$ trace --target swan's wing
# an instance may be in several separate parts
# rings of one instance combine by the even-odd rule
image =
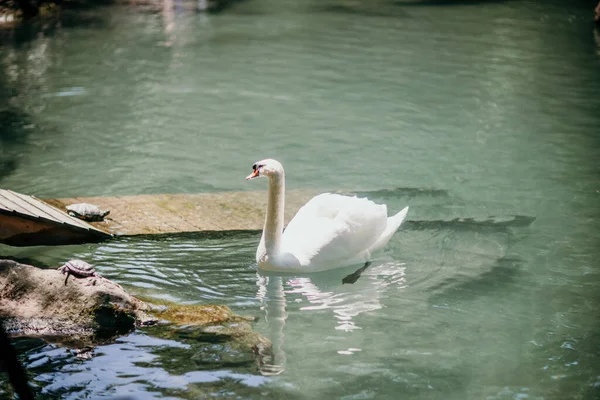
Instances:
[[[386,228],[387,222],[387,207],[383,205],[378,205],[367,199],[327,193],[315,197],[302,207],[286,228],[282,240],[282,251],[292,254],[300,261],[301,265],[348,260],[353,258],[369,249],[377,240]]]

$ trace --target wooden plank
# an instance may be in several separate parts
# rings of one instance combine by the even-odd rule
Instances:
[[[38,209],[33,205],[19,197],[13,192],[9,190],[4,190],[2,193],[3,197],[8,200],[13,202],[14,204],[18,204],[21,208],[26,210],[26,213],[32,216],[45,218],[50,220],[61,221],[48,214]]]
[[[24,198],[23,201],[28,201],[28,203],[37,208],[41,211],[52,216],[58,221],[69,224],[78,226],[84,229],[90,229],[91,227],[83,221],[77,218],[71,216],[67,213],[56,209],[34,198],[30,198],[28,199]]]
[[[4,205],[3,209],[25,216],[32,218],[43,219],[50,221],[56,224],[67,225],[88,231],[98,229],[83,221],[73,217],[34,197],[18,193],[10,190],[0,189],[0,202]]]
[[[28,196],[19,194],[9,190],[4,190],[2,195],[14,203],[19,205],[21,208],[26,210],[26,214],[39,218],[43,218],[63,224],[69,220],[65,220],[65,215],[45,204]],[[89,228],[81,225],[78,221],[74,221],[73,224],[83,228],[89,229]],[[70,218],[72,217],[66,216]]]
[[[0,201],[5,209],[12,212],[12,211],[37,217],[37,213],[30,209],[26,208],[11,198],[10,193],[6,190],[0,189]]]
[[[87,230],[98,230],[98,228],[91,225],[84,221],[72,216],[68,215],[65,205],[61,202],[43,201],[34,197],[27,199],[28,196],[13,192],[16,196],[22,197],[24,201],[26,201],[33,206],[52,215],[59,222]],[[77,203],[80,202],[73,199],[75,201],[66,202],[66,205]],[[71,199],[63,199],[67,201]]]
[[[59,245],[81,243],[97,242],[111,237],[110,234],[68,215],[38,199],[8,190],[0,189],[0,243],[18,246]]]
[[[79,228],[75,229],[71,226],[66,224],[62,224],[42,218],[35,218],[15,213],[5,214],[4,211],[0,211],[0,243],[16,246],[60,245],[96,242],[109,238],[109,234],[101,235],[95,231],[87,231]]]

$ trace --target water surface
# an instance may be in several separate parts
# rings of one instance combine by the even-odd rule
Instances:
[[[264,181],[244,182],[253,162],[266,157],[278,158],[285,165],[288,187],[355,192],[387,204],[391,213],[410,205],[409,220],[354,285],[341,284],[352,268],[310,275],[263,275],[253,262],[258,233],[219,236],[191,235],[116,240],[94,245],[25,248],[0,247],[0,254],[54,267],[73,256],[83,258],[134,293],[189,304],[214,302],[229,305],[236,313],[260,317],[254,329],[273,340],[280,376],[262,376],[254,361],[183,337],[167,341],[142,330],[95,349],[89,358],[33,339],[15,342],[38,391],[53,399],[125,395],[141,398],[197,398],[214,395],[230,398],[409,398],[430,399],[600,398],[599,254],[600,184],[598,127],[600,123],[598,33],[590,23],[593,4],[565,2],[337,2],[255,0],[239,3],[217,15],[188,12],[178,3],[161,11],[117,6],[66,13],[59,26],[33,27],[4,34],[0,54],[0,186],[43,197],[265,190]]]

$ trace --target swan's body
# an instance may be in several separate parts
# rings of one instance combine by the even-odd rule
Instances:
[[[386,205],[379,205],[367,199],[327,193],[316,196],[300,209],[283,232],[285,184],[285,176],[283,168],[277,160],[267,159],[253,165],[254,172],[247,179],[265,176],[269,178],[268,199],[264,228],[256,255],[256,260],[260,268],[265,270],[299,272],[313,272],[368,262],[373,252],[384,247],[399,227],[407,215],[408,207],[388,219]]]

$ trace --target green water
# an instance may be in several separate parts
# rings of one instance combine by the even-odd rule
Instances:
[[[594,2],[477,2],[383,2],[255,0],[238,3],[218,15],[195,13],[178,3],[161,11],[115,6],[65,13],[60,24],[32,25],[3,35],[0,50],[0,187],[44,197],[265,190],[265,182],[244,180],[255,161],[271,156],[285,164],[288,187],[356,192],[387,205],[391,213],[410,205],[409,220],[354,285],[341,285],[347,269],[312,275],[262,276],[253,261],[259,234],[208,237],[195,235],[120,240],[94,245],[16,249],[0,245],[0,255],[27,259],[50,267],[77,256],[95,264],[100,272],[134,292],[180,302],[229,304],[236,313],[260,317],[254,328],[273,341],[281,376],[262,376],[251,360],[232,362],[226,350],[180,340],[159,340],[141,329],[113,344],[98,347],[91,359],[81,359],[64,349],[33,340],[20,340],[16,345],[38,391],[49,398],[80,398],[125,395],[141,398],[237,398],[600,399],[600,274],[597,260],[600,255],[600,136],[600,33],[590,23]]]

